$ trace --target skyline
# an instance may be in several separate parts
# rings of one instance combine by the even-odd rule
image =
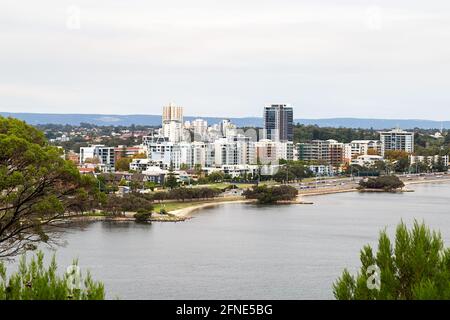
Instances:
[[[7,112],[81,114],[158,114],[162,106],[172,99],[192,115],[226,117],[261,117],[263,105],[280,102],[293,104],[295,118],[309,119],[328,118],[364,118],[450,120],[450,98],[447,92],[446,77],[450,69],[450,46],[447,40],[450,35],[450,3],[440,0],[423,3],[419,1],[362,1],[350,0],[341,5],[326,0],[317,5],[312,1],[256,1],[216,3],[199,0],[187,4],[178,0],[169,3],[129,1],[125,4],[118,1],[67,1],[45,0],[24,6],[20,1],[5,1],[0,6],[0,20],[4,25],[0,34],[2,49],[0,53],[0,111]],[[79,29],[76,22],[79,9]]]

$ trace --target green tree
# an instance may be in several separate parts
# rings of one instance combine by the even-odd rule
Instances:
[[[77,274],[78,263],[74,260],[72,272],[66,272],[63,277],[57,276],[57,266],[54,255],[49,267],[44,267],[44,256],[42,252],[38,252],[28,264],[25,255],[21,257],[18,271],[12,274],[8,277],[4,263],[0,261],[0,300],[103,300],[105,297],[104,286],[102,283],[93,281],[89,273],[89,271],[83,280],[82,274]]]
[[[165,182],[164,184],[166,188],[172,189],[178,187],[179,184],[176,176],[174,173],[173,166],[171,165],[168,171],[168,173],[166,177],[165,178]]]
[[[440,233],[430,231],[426,226],[415,221],[412,230],[408,230],[406,225],[402,222],[397,226],[394,246],[385,231],[381,232],[378,243],[378,252],[374,254],[372,248],[367,245],[362,249],[360,255],[361,265],[360,272],[354,277],[345,269],[342,275],[333,285],[333,293],[337,300],[376,300],[445,299],[450,299],[450,248],[445,248]],[[373,283],[373,274],[371,270],[375,265],[379,270],[379,288],[369,285]]]
[[[210,183],[214,183],[221,182],[225,179],[225,174],[223,172],[219,171],[214,171],[216,172],[211,172],[207,177],[207,178]]]
[[[125,157],[120,157],[115,163],[115,170],[118,171],[129,171],[129,166],[132,160],[131,158]]]
[[[360,188],[365,189],[365,188],[374,189],[383,189],[387,191],[391,191],[396,189],[403,188],[404,184],[397,176],[393,175],[387,175],[385,176],[381,176],[374,178],[369,178],[366,180],[361,180],[359,183]]]
[[[42,228],[46,225],[50,225],[63,217],[66,212],[80,210],[79,196],[86,198],[96,197],[99,193],[92,178],[80,175],[76,167],[70,162],[63,159],[60,150],[49,145],[41,132],[22,121],[16,119],[0,117],[0,257],[11,256],[35,247],[35,244],[41,241],[52,242],[50,228]]]

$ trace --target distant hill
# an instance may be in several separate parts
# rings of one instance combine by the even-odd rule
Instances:
[[[157,115],[116,115],[94,114],[56,114],[34,113],[16,113],[0,112],[0,115],[6,117],[11,116],[23,120],[32,125],[43,124],[65,124],[78,125],[83,122],[98,125],[121,125],[128,126],[133,124],[138,125],[148,125],[157,126],[161,124],[161,116]],[[419,128],[428,129],[441,128],[442,125],[445,129],[450,129],[450,121],[446,121],[442,122],[430,120],[406,119],[372,119],[350,118],[329,118],[325,119],[295,119],[296,123],[311,125],[317,125],[321,127],[338,127],[361,128],[387,129],[397,127],[405,129]],[[246,117],[242,118],[228,118],[239,127],[247,126],[260,127],[263,125],[262,118],[256,117]],[[192,120],[197,118],[201,118],[207,120],[209,124],[217,123],[224,118],[220,117],[200,117],[186,116],[184,120]]]

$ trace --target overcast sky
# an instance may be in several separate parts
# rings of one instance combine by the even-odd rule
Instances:
[[[0,111],[16,112],[139,114],[160,114],[163,105],[171,101],[184,107],[186,115],[211,116],[261,116],[264,104],[275,102],[292,103],[296,118],[351,117],[410,118],[450,120],[450,0],[317,1],[285,0],[141,0],[86,0],[82,1],[50,0],[29,1],[17,0],[0,0]]]

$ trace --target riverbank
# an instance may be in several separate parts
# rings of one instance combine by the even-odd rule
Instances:
[[[347,188],[331,188],[320,190],[321,191],[303,192],[300,191],[298,198],[305,196],[314,196],[340,193],[349,192],[361,191],[362,192],[373,192],[374,190],[366,190],[361,190],[357,188],[357,184],[355,184]],[[417,184],[436,183],[450,183],[450,177],[446,177],[439,179],[425,179],[409,181],[403,181],[405,186]],[[412,192],[415,190],[406,189],[401,192]],[[374,192],[385,192],[382,190],[376,190]]]
[[[155,205],[155,210],[148,222],[181,222],[192,218],[193,213],[202,209],[209,208],[225,204],[234,203],[255,203],[256,199],[246,199],[241,196],[235,196],[218,199],[198,201],[177,201],[158,204]],[[292,201],[283,201],[277,205],[290,204],[313,204],[313,202],[304,200],[304,197],[351,192],[359,191],[362,192],[386,192],[383,190],[361,190],[357,188],[357,184],[353,184],[347,187],[331,188],[308,192],[300,191],[296,199]],[[82,215],[71,218],[82,220],[99,221],[109,221],[126,222],[135,221],[134,216],[135,212],[127,212],[123,215],[119,216],[97,215]],[[449,178],[416,180],[412,181],[404,181],[405,186],[409,185],[431,183],[450,183],[450,176]],[[159,211],[162,208],[166,209],[167,214],[160,214]],[[415,190],[405,189],[400,192],[412,192]]]

